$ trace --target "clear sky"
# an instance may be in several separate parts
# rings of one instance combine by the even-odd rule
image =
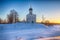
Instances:
[[[0,18],[5,19],[7,18],[7,14],[11,13],[10,12],[10,10],[14,9],[18,12],[20,20],[26,19],[26,15],[29,13],[30,3],[33,9],[33,13],[37,15],[37,19],[36,19],[38,22],[41,21],[42,17],[41,19],[42,15],[44,15],[47,21],[48,20],[51,22],[56,22],[60,23],[60,1],[55,1],[57,0],[53,1],[55,0],[51,1],[53,0],[0,0]]]

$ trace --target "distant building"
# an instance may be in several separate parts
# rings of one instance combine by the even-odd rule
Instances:
[[[33,14],[33,10],[30,6],[29,10],[29,14],[26,15],[26,21],[29,23],[36,23],[36,16],[37,15]]]

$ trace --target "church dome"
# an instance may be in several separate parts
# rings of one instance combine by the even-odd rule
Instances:
[[[31,8],[29,8],[29,10],[34,10]]]

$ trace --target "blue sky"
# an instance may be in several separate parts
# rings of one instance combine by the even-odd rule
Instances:
[[[25,19],[27,14],[29,13],[30,3],[33,9],[33,13],[37,15],[37,21],[40,21],[43,14],[45,16],[46,20],[50,20],[51,22],[55,21],[53,22],[59,22],[60,18],[60,1],[55,1],[57,0],[53,1],[55,0],[51,1],[53,0],[49,1],[51,0],[0,0],[0,18],[5,19],[7,18],[7,14],[11,13],[10,12],[10,10],[14,9],[18,12],[19,16],[19,17],[21,20]]]

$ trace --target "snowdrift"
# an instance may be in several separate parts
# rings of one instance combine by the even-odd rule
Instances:
[[[35,38],[42,38],[47,37],[60,36],[60,25],[47,26],[43,24],[39,24],[33,23],[35,24],[31,23],[16,23],[12,24],[0,24],[0,40],[16,40],[20,39],[25,40],[33,40]]]

